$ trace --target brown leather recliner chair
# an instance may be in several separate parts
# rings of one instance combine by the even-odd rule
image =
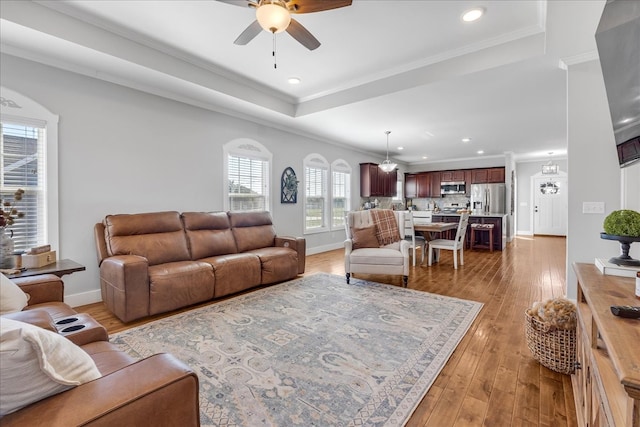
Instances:
[[[170,354],[157,354],[141,360],[136,360],[109,342],[106,330],[86,314],[80,314],[63,302],[63,281],[52,274],[12,280],[30,295],[29,304],[22,312],[3,315],[10,318],[34,324],[60,333],[81,347],[94,361],[102,377],[36,402],[1,418],[0,423],[3,427],[14,426],[112,426],[116,425],[189,426],[199,426],[199,385],[197,376],[190,368]],[[86,326],[78,331],[63,332],[68,326],[82,324]],[[59,323],[72,317],[79,320],[64,323]]]

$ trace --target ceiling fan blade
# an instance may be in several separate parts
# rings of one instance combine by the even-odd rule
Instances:
[[[234,42],[234,44],[239,45],[245,45],[258,35],[262,30],[262,28],[257,20],[256,20],[246,28],[237,38]]]
[[[291,13],[310,13],[334,9],[349,6],[352,4],[352,0],[321,0],[323,1],[315,0],[290,0],[286,2],[287,6]]]
[[[292,18],[290,23],[286,30],[292,37],[304,46],[310,50],[313,50],[319,47],[321,43],[301,24],[299,22]]]
[[[256,2],[249,0],[216,0],[220,2],[238,6],[243,7],[256,7],[258,6],[258,2]]]

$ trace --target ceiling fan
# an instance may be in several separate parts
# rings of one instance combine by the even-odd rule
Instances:
[[[218,0],[218,1],[239,6],[256,8],[256,20],[245,29],[233,43],[239,45],[245,45],[258,35],[262,29],[274,34],[285,31],[301,44],[310,50],[314,50],[320,46],[320,42],[301,24],[290,16],[291,14],[312,13],[344,7],[352,5],[352,0],[228,0]]]

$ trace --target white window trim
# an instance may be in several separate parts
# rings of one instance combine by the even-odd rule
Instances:
[[[268,168],[267,175],[265,182],[268,187],[266,194],[267,201],[266,206],[269,212],[273,212],[272,205],[272,171],[272,161],[273,155],[264,145],[254,140],[247,138],[241,138],[230,141],[223,146],[223,177],[222,181],[223,189],[223,210],[230,210],[229,202],[228,179],[228,158],[230,154],[245,157],[262,160],[268,162]]]
[[[59,256],[64,253],[59,240],[59,201],[58,178],[58,130],[59,116],[53,113],[37,102],[19,93],[0,85],[0,120],[10,122],[26,124],[36,124],[45,128],[45,138],[46,196],[46,217],[44,235],[47,243],[58,250]]]
[[[349,188],[347,189],[348,193],[346,196],[346,198],[348,205],[346,211],[350,211],[352,202],[351,197],[352,191],[353,175],[352,168],[346,160],[338,159],[331,163],[331,167],[329,177],[330,203],[329,211],[330,211],[329,221],[331,230],[340,230],[344,229],[344,225],[337,226],[333,224],[333,211],[332,213],[334,195],[333,192],[333,172],[341,172],[349,174]]]
[[[303,211],[302,210],[304,234],[315,234],[330,231],[330,201],[331,203],[330,194],[330,164],[321,154],[313,153],[306,156],[303,161]],[[323,214],[325,219],[326,226],[312,229],[307,229],[306,225],[307,199],[307,193],[306,170],[307,167],[324,168],[327,173],[325,193],[325,201]]]

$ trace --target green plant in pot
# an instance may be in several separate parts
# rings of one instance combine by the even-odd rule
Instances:
[[[605,219],[603,224],[604,232],[600,234],[602,239],[613,240],[619,241],[621,245],[621,250],[622,254],[618,257],[611,258],[609,262],[617,265],[640,266],[640,260],[635,260],[629,256],[629,251],[631,243],[640,241],[640,213],[632,210],[617,210],[608,215]]]

